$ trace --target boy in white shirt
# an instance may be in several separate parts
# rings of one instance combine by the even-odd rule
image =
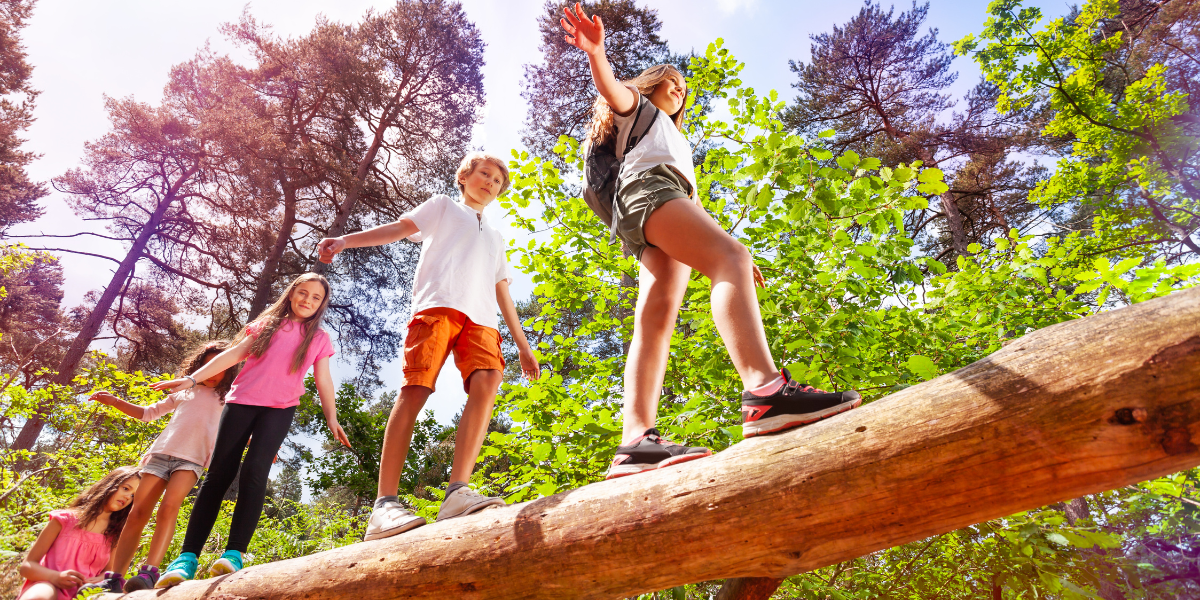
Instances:
[[[503,238],[489,223],[481,211],[509,187],[509,173],[502,159],[474,151],[463,159],[455,178],[462,197],[459,203],[439,194],[404,215],[394,223],[320,242],[318,249],[322,261],[328,263],[344,248],[378,246],[406,238],[423,244],[413,286],[412,319],[408,326],[403,359],[404,385],[387,422],[379,472],[378,494],[365,537],[366,541],[392,536],[427,523],[398,502],[398,486],[416,421],[435,384],[439,371],[452,351],[469,396],[459,422],[449,486],[436,520],[461,516],[504,503],[503,498],[489,498],[471,491],[467,484],[490,423],[495,397],[502,380],[504,366],[496,316],[497,304],[518,348],[523,373],[530,379],[537,379],[541,371],[526,339],[510,293]]]

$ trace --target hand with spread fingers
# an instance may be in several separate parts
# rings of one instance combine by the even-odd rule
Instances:
[[[589,19],[578,1],[574,6],[564,8],[565,18],[559,20],[568,35],[564,37],[566,42],[590,55],[598,54],[603,55],[605,50],[604,43],[604,28],[600,17],[596,14]]]
[[[756,286],[765,289],[766,287],[765,279],[762,273],[756,264],[752,264],[753,274],[753,279]]]

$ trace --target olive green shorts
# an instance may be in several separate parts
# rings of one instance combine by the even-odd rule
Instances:
[[[665,164],[661,164],[649,169],[623,177],[620,182],[613,205],[613,232],[623,243],[630,253],[640,260],[642,252],[649,246],[645,238],[643,228],[652,212],[670,200],[688,198],[692,195],[692,187],[689,181],[674,169]]]

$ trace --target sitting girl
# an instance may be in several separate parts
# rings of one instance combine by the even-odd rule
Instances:
[[[18,595],[18,600],[67,600],[74,597],[82,583],[101,581],[100,574],[109,562],[110,554],[123,528],[140,481],[139,467],[129,466],[115,469],[73,499],[67,509],[50,511],[49,522],[39,535],[18,570],[25,581]]]
[[[209,465],[225,400],[238,370],[236,366],[205,379],[196,387],[173,394],[149,407],[131,404],[106,391],[96,392],[90,399],[113,407],[134,418],[148,422],[174,412],[174,416],[147,452],[142,467],[143,482],[135,498],[129,518],[113,553],[110,569],[100,586],[106,591],[118,593],[153,588],[159,577],[159,567],[174,536],[180,506]],[[204,344],[183,361],[178,372],[182,376],[191,375],[231,345],[226,340],[217,340]],[[147,555],[137,575],[127,581],[123,579],[138,548],[143,530],[151,516],[155,515],[155,527]],[[157,514],[154,509],[160,498]]]

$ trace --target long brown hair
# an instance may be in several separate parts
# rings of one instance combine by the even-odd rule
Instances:
[[[227,340],[212,340],[198,347],[180,363],[177,373],[178,376],[192,375],[210,361],[212,357],[230,348],[232,344]],[[235,365],[224,371],[220,381],[214,390],[218,396],[219,402],[223,404],[227,393],[240,369],[240,365]]]
[[[641,95],[649,96],[658,85],[673,75],[677,76],[685,83],[685,100],[679,111],[670,116],[677,128],[682,129],[682,125],[687,106],[686,95],[686,79],[675,66],[668,64],[662,64],[646,69],[636,77],[621,84],[635,87]],[[602,95],[598,95],[593,106],[593,117],[587,137],[588,142],[595,146],[601,146],[615,135],[614,114],[611,107]]]
[[[82,529],[88,527],[103,513],[108,501],[124,482],[134,478],[141,478],[139,466],[124,466],[113,470],[73,499],[68,507],[78,520],[78,527]],[[103,533],[110,545],[114,547],[133,505],[132,501],[123,508],[110,514],[108,525]]]
[[[294,356],[290,372],[299,370],[322,322],[330,301],[330,283],[320,274],[309,272],[299,276],[289,285],[281,296],[252,322],[246,326],[234,341],[235,345],[247,336],[249,328],[260,323],[262,327],[250,349],[250,356],[260,357],[268,350],[273,336],[282,324],[291,317],[290,296],[299,285],[312,281],[319,281],[323,287],[325,295],[320,305],[313,315],[299,323],[304,332],[304,337]]]

